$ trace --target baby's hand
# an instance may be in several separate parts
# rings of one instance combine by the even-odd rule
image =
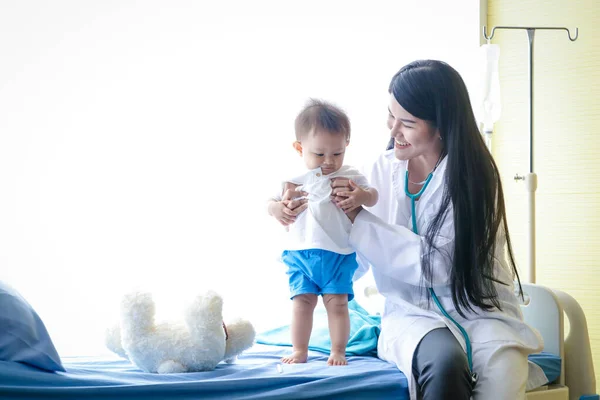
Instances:
[[[268,208],[269,214],[277,219],[282,225],[287,227],[295,222],[297,216],[305,210],[308,206],[307,201],[304,197],[308,194],[305,192],[296,190],[298,186],[290,183],[286,183],[282,200],[280,201],[271,201]]]
[[[372,199],[373,194],[369,191],[361,188],[353,181],[349,179],[348,183],[350,187],[351,191],[344,191],[337,193],[337,196],[346,198],[345,199],[337,202],[337,206],[339,207],[346,213],[350,212],[364,205],[371,206],[373,202]]]
[[[280,202],[273,201],[269,206],[269,213],[278,221],[284,226],[288,226],[294,223],[297,215],[298,214],[295,210],[288,208],[290,202],[289,200],[279,201]]]
[[[299,186],[299,185],[291,183],[292,182],[285,182],[283,187],[283,191],[282,196],[286,196],[287,193],[294,194],[295,194],[296,190]]]

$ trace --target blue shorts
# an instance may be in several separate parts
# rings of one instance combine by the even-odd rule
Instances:
[[[328,294],[348,294],[349,301],[354,298],[352,283],[353,276],[358,267],[355,253],[343,255],[325,250],[315,249],[308,250],[288,251],[284,251],[282,255],[282,260],[288,267],[289,282],[292,300],[297,295],[310,293],[319,295]]]

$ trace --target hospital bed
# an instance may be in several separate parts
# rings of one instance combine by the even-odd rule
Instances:
[[[523,289],[525,297],[522,307],[525,320],[542,334],[544,341],[544,351],[559,356],[563,362],[559,377],[550,383],[527,394],[527,400],[599,400],[600,398],[596,393],[596,385],[593,364],[586,319],[582,309],[575,299],[566,293],[559,290],[547,288],[539,285],[523,284]]]
[[[532,389],[527,392],[527,400],[600,400],[600,396],[596,395],[596,384],[591,350],[586,319],[583,311],[575,299],[564,292],[539,285],[522,283],[524,297],[521,307],[525,319],[529,325],[537,329],[544,339],[544,349],[543,354],[533,355],[529,358],[542,366],[547,376],[554,373],[551,369],[557,367],[559,372],[551,376],[547,384]],[[376,297],[380,308],[384,302],[374,286],[369,286],[364,290],[368,298]],[[542,355],[549,357],[545,365],[539,362]]]
[[[116,357],[79,357],[62,359],[67,372],[47,373],[20,363],[0,362],[0,399],[34,399],[50,397],[64,399],[107,399],[117,398],[125,400],[150,398],[177,399],[241,399],[245,400],[292,399],[385,399],[408,400],[407,379],[395,366],[371,356],[350,356],[347,367],[327,367],[327,354],[311,350],[309,364],[281,365],[279,359],[290,351],[287,347],[258,344],[238,358],[235,364],[220,364],[214,371],[206,372],[164,375],[143,373],[127,361]],[[526,319],[541,332],[545,340],[545,352],[534,357],[548,377],[548,383],[528,393],[527,400],[598,399],[598,397],[581,397],[595,394],[595,381],[585,317],[577,302],[566,293],[532,285],[524,285],[526,300],[523,309]],[[570,328],[567,335],[563,335],[564,313],[569,321]]]

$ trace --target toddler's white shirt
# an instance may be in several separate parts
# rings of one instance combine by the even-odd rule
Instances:
[[[352,225],[346,214],[329,199],[332,193],[331,180],[335,178],[341,178],[352,179],[360,188],[369,189],[367,178],[354,168],[349,166],[342,166],[339,170],[328,175],[323,175],[320,167],[285,182],[301,185],[297,190],[307,192],[308,208],[298,216],[295,222],[289,226],[285,248],[287,250],[323,249],[340,254],[350,254],[355,251],[349,244],[349,236]],[[280,201],[282,197],[281,191],[275,199]]]

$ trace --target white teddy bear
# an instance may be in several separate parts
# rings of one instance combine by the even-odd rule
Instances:
[[[223,300],[217,293],[209,292],[196,298],[185,312],[185,324],[166,323],[155,325],[155,306],[151,294],[135,292],[125,296],[121,303],[121,322],[107,331],[106,346],[121,357],[127,358],[143,371],[162,374],[213,370],[220,361],[232,362],[236,356],[253,345],[255,336],[255,330],[250,322],[239,319],[226,324],[223,322],[222,315]]]

